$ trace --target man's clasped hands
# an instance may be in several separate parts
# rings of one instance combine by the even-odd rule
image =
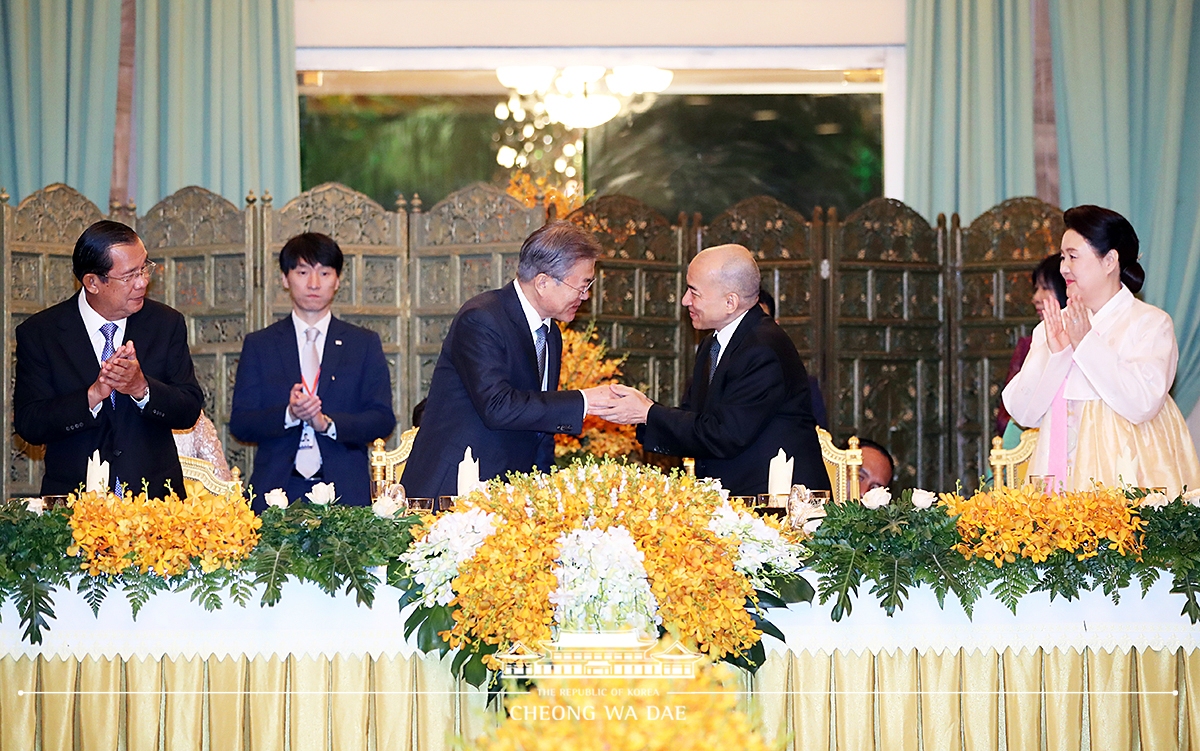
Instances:
[[[109,398],[112,392],[127,394],[135,400],[140,401],[145,398],[149,387],[138,361],[134,343],[130,340],[123,343],[115,349],[113,355],[101,364],[97,380],[88,388],[89,407],[93,408],[102,401]]]

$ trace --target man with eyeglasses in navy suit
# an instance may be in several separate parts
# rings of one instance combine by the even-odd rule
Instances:
[[[45,444],[45,470],[40,491],[45,495],[72,493],[85,484],[88,460],[98,449],[100,460],[108,462],[112,490],[142,492],[144,482],[151,497],[162,497],[169,489],[184,497],[183,477],[171,430],[192,428],[199,415],[204,397],[195,377],[183,314],[145,297],[155,266],[133,228],[107,219],[90,225],[77,240],[72,257],[73,272],[82,287],[74,296],[30,317],[17,327],[14,428],[29,444]]]
[[[427,404],[401,480],[409,497],[432,498],[457,494],[458,468],[468,447],[479,463],[479,479],[485,481],[511,472],[548,471],[554,460],[554,433],[581,434],[584,414],[614,400],[606,386],[579,391],[558,391],[563,339],[555,321],[570,322],[590,293],[600,246],[590,234],[568,221],[555,221],[535,231],[522,243],[515,280],[501,288],[477,295],[462,306],[452,322],[433,373]]]

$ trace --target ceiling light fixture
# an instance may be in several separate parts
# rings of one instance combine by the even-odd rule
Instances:
[[[643,112],[657,95],[668,87],[673,77],[672,71],[646,66],[618,66],[610,72],[600,66],[572,66],[559,70],[543,66],[499,68],[496,75],[504,86],[512,90],[509,102],[497,104],[495,116],[502,120],[512,116],[516,122],[523,122],[530,112],[541,113],[540,103],[550,120],[572,129],[584,129],[596,127],[613,119],[624,110]]]

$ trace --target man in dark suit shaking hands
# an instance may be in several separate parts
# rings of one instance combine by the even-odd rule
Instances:
[[[45,470],[40,491],[44,494],[66,494],[85,484],[88,458],[97,450],[110,467],[110,483],[140,493],[144,480],[152,497],[163,497],[168,486],[182,497],[186,492],[171,430],[192,428],[199,415],[204,397],[194,375],[183,315],[145,297],[155,266],[134,230],[118,222],[100,221],[87,228],[75,244],[72,260],[73,272],[83,288],[71,298],[32,316],[16,328],[17,354],[13,427],[30,444],[45,444]]]
[[[734,496],[767,493],[770,460],[781,450],[794,459],[792,481],[814,489],[831,489],[823,464],[812,412],[807,373],[795,347],[784,331],[757,305],[761,275],[752,254],[740,245],[723,245],[701,251],[687,268],[687,291],[682,299],[696,330],[714,330],[699,345],[692,383],[680,408],[671,408],[656,404],[635,389],[619,385],[610,387],[621,400],[596,414],[615,422],[639,425],[638,435],[646,450],[696,458],[696,475],[718,478]]]
[[[289,291],[293,308],[291,315],[245,338],[237,372],[230,421],[230,432],[240,441],[258,444],[250,486],[254,492],[255,511],[265,509],[264,493],[283,488],[292,502],[301,498],[317,483],[333,483],[344,505],[367,505],[371,503],[368,449],[373,440],[391,435],[395,427],[390,376],[378,334],[334,318],[330,310],[339,285],[344,255],[335,241],[322,233],[304,233],[291,238],[282,248],[279,258],[283,287]]]
[[[527,472],[535,467],[546,472],[554,462],[554,433],[580,434],[585,411],[608,404],[613,398],[607,387],[565,392],[558,391],[563,339],[554,320],[570,322],[587,296],[594,279],[594,265],[601,248],[591,235],[571,223],[557,220],[530,234],[521,247],[516,280],[504,287],[477,295],[460,308],[449,330],[434,371],[425,411],[401,480],[409,497],[434,497],[457,494],[457,470],[468,446],[479,463],[479,479],[485,481],[512,471]]]

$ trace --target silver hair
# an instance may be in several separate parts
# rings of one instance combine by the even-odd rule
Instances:
[[[520,252],[517,275],[520,280],[527,282],[542,273],[561,281],[580,260],[595,260],[601,253],[601,247],[592,234],[570,222],[559,220],[545,225],[534,232],[524,242]]]

